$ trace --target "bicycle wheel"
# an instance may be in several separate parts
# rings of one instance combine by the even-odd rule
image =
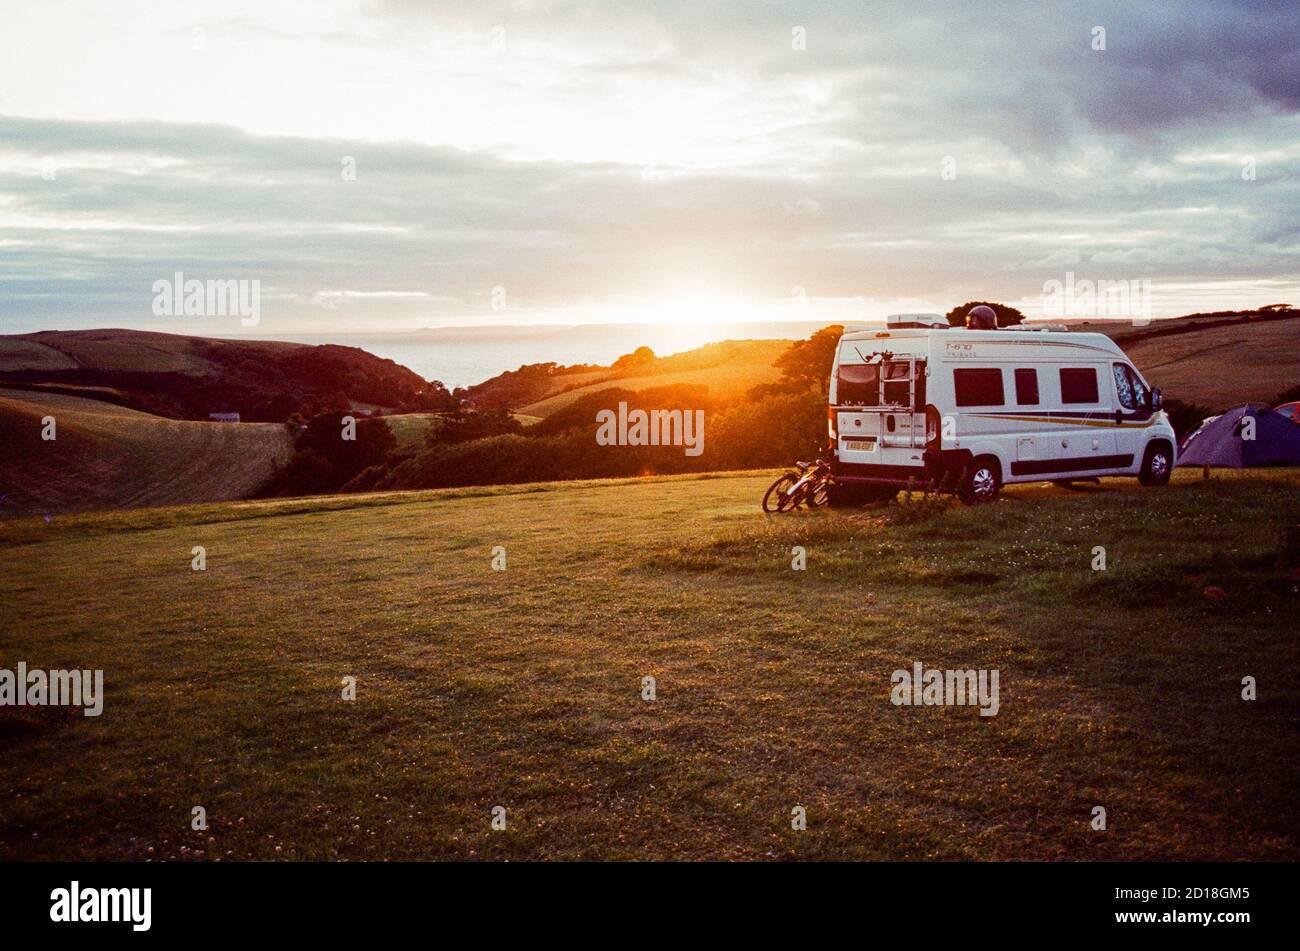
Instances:
[[[767,489],[762,502],[763,511],[769,513],[776,513],[782,510],[782,504],[786,499],[786,493],[798,480],[794,474],[787,472],[780,477]]]
[[[807,503],[810,508],[819,508],[827,505],[829,490],[829,479],[821,479],[814,484],[807,495]]]
[[[794,488],[788,488],[782,493],[778,506],[778,512],[784,512],[794,511],[807,500],[810,484],[803,476],[795,480]]]

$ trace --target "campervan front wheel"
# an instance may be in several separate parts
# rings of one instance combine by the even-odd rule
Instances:
[[[1171,452],[1167,444],[1163,442],[1157,442],[1149,446],[1146,452],[1139,475],[1139,481],[1143,486],[1154,487],[1163,486],[1169,481],[1172,468],[1171,461]]]
[[[997,461],[989,457],[982,457],[973,461],[965,473],[958,493],[961,500],[968,505],[987,503],[995,499],[1000,489],[1000,475]]]

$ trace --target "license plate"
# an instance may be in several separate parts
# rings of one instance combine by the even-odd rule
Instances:
[[[876,444],[876,437],[845,437],[846,449],[861,451],[874,451]]]

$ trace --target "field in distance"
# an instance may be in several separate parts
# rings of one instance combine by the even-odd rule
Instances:
[[[1249,402],[1271,403],[1279,394],[1300,385],[1300,315],[1278,319],[1179,318],[1138,327],[1119,321],[1071,323],[1071,330],[1102,332],[1111,335],[1152,384],[1161,388],[1166,396],[1210,408],[1215,413]]]
[[[269,479],[277,466],[285,464],[293,448],[286,426],[268,423],[230,424],[172,420],[96,400],[56,394],[0,389],[0,492],[4,513],[60,513],[101,508],[147,506],[239,499],[249,495]],[[55,419],[54,440],[42,439],[47,415]]]
[[[1300,320],[1288,320],[1238,327],[1225,326],[1199,329],[1191,333],[1145,339],[1130,343],[1120,340],[1120,344],[1152,383],[1168,394],[1189,394],[1179,398],[1218,410],[1230,408],[1248,402],[1271,402],[1281,393],[1300,384]]]
[[[745,341],[728,341],[657,359],[645,372],[631,372],[613,377],[589,377],[582,385],[560,391],[529,403],[520,409],[521,413],[544,418],[571,404],[583,396],[611,387],[636,391],[675,385],[707,385],[710,398],[728,401],[739,399],[753,386],[775,382],[782,374],[773,364],[792,344],[792,340],[749,340]]]
[[[1297,681],[1297,539],[1283,532],[1286,505],[1300,489],[1300,469],[1214,474],[1180,471],[1166,490],[1141,490],[1129,479],[1078,490],[1014,485],[999,503],[911,523],[878,509],[765,518],[757,504],[770,472],[232,503],[0,523],[0,591],[7,627],[0,666],[104,668],[107,702],[99,719],[50,708],[0,708],[0,859],[451,859],[455,858],[1286,859],[1300,858],[1295,798],[1300,691]],[[1000,712],[982,718],[975,707],[900,707],[890,704],[892,670],[926,667],[999,670]],[[207,571],[191,571],[192,546],[207,547]],[[791,571],[792,546],[807,548],[807,571]],[[206,807],[209,830],[191,831],[193,806]],[[790,828],[795,805],[807,809],[807,832]],[[1245,675],[1258,679],[1258,700],[1241,699]],[[356,677],[356,701],[340,699],[342,678]],[[506,571],[491,570],[493,547],[506,549]],[[496,805],[506,808],[506,831],[489,827]],[[1091,828],[1096,805],[1107,809],[1106,831]],[[643,700],[644,677],[655,677],[656,700]],[[1098,545],[1106,548],[1106,570],[1093,570]]]

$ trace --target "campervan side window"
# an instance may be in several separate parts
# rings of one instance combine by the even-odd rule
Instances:
[[[841,363],[837,374],[837,402],[842,405],[874,406],[879,404],[880,387],[879,382],[879,364],[855,364]]]
[[[1020,405],[1039,405],[1039,395],[1037,373],[1036,369],[1028,368],[1019,368],[1015,370],[1016,402]]]
[[[1090,368],[1061,368],[1060,373],[1060,382],[1062,403],[1085,404],[1093,404],[1098,402],[1098,389],[1096,369]]]
[[[954,369],[954,377],[956,404],[958,407],[971,406],[998,406],[1005,404],[1001,369],[994,368],[982,369],[970,368]]]

